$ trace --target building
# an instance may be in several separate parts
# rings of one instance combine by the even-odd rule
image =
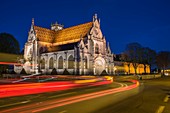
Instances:
[[[95,14],[92,21],[90,22],[66,28],[65,29],[63,25],[56,23],[51,25],[51,29],[49,29],[37,26],[34,24],[34,20],[33,18],[31,28],[28,34],[28,39],[26,43],[25,42],[24,57],[25,61],[26,61],[23,67],[27,73],[39,73],[50,74],[54,68],[55,70],[56,68],[57,73],[62,75],[65,70],[71,74],[78,75],[87,75],[85,74],[99,75],[103,72],[107,72],[109,74],[113,74],[114,65],[113,60],[113,55],[110,48],[108,44],[106,44],[106,40],[102,33],[101,29],[100,28],[100,20],[98,19],[96,14]]]
[[[170,76],[170,68],[168,68],[164,70],[161,70],[162,75],[164,73],[165,76]]]
[[[114,61],[114,74],[117,75],[133,74],[135,74],[135,70],[132,63],[119,61]],[[137,74],[146,74],[150,73],[150,65],[146,64],[144,67],[144,64],[138,64],[136,71]]]

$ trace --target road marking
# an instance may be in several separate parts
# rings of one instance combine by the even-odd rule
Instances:
[[[48,97],[48,98],[52,98],[64,96],[76,93],[77,92],[69,92],[71,93],[67,93],[58,95]]]
[[[158,111],[157,109],[156,113],[163,113],[163,112],[165,108],[165,106],[159,106]]]
[[[165,96],[164,101],[165,103],[168,102],[169,98],[169,95],[166,95],[166,98]]]
[[[7,107],[15,105],[24,104],[30,102],[30,100],[26,100],[28,101],[24,101],[11,104],[4,105],[0,106],[0,108]]]
[[[114,82],[120,85],[122,87],[124,87],[124,83],[122,83]]]
[[[58,113],[64,113],[68,111],[65,110]]]

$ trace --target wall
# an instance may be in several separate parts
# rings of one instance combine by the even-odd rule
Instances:
[[[133,66],[131,62],[130,64],[126,62],[115,61],[115,66],[114,71],[115,69],[115,74],[135,74],[135,71]],[[137,68],[137,74],[141,74],[145,73],[144,69],[144,65],[143,64],[139,64]],[[146,73],[150,73],[150,66],[148,65],[146,65]],[[130,72],[129,70],[130,68]]]

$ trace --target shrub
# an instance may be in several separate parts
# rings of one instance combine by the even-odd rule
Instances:
[[[66,68],[63,72],[63,75],[70,75],[70,74],[67,70]]]
[[[19,73],[22,74],[27,74],[24,68],[23,68],[21,72]]]
[[[52,70],[51,75],[57,75],[57,73],[56,68],[52,68],[54,69]]]
[[[107,70],[103,70],[101,74],[99,75],[107,75],[109,74],[105,71]]]

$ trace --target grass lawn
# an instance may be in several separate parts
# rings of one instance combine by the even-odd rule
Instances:
[[[22,55],[13,54],[5,53],[0,53],[0,62],[17,62],[17,58],[22,58]]]

